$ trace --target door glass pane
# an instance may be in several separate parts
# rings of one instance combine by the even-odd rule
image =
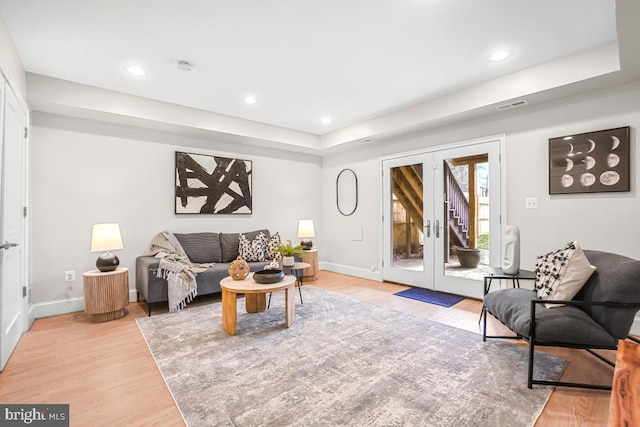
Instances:
[[[444,172],[445,194],[444,215],[445,220],[444,235],[444,246],[445,274],[477,280],[481,280],[484,275],[481,269],[489,265],[489,240],[490,236],[489,221],[489,163],[487,154],[481,154],[472,156],[444,160]]]
[[[391,172],[392,226],[392,267],[420,271],[424,271],[424,249],[423,222],[424,218],[423,203],[423,164],[416,164],[391,168]]]

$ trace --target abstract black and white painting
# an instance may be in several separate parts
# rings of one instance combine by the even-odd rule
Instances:
[[[600,192],[617,192],[630,191],[630,126],[612,129],[553,138],[549,139],[549,194],[589,193]]]
[[[175,214],[252,214],[252,162],[248,160],[234,159],[221,157],[180,152],[176,152],[175,175]]]

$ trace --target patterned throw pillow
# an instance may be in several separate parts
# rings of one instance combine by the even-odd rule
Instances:
[[[248,262],[254,262],[265,261],[265,250],[267,238],[264,233],[260,232],[253,240],[249,240],[243,233],[239,233],[239,239],[238,256]]]
[[[280,232],[276,232],[268,241],[266,245],[265,255],[267,260],[280,260],[282,257],[281,253],[277,251],[278,248],[281,243],[281,239],[279,233]]]
[[[556,300],[570,300],[576,295],[592,274],[596,268],[590,264],[577,240],[568,244],[562,249],[537,257],[535,288],[539,299]],[[563,304],[545,304],[548,309]]]

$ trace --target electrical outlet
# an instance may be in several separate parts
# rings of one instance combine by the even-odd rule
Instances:
[[[535,197],[525,198],[525,205],[526,209],[537,209],[538,207],[538,199]]]
[[[65,282],[74,282],[75,280],[75,271],[73,270],[69,270],[71,271],[65,271]]]

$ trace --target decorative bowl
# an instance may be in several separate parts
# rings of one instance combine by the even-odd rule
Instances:
[[[261,284],[271,284],[279,282],[285,277],[284,271],[275,269],[269,270],[261,270],[254,273],[253,276],[254,281]]]

